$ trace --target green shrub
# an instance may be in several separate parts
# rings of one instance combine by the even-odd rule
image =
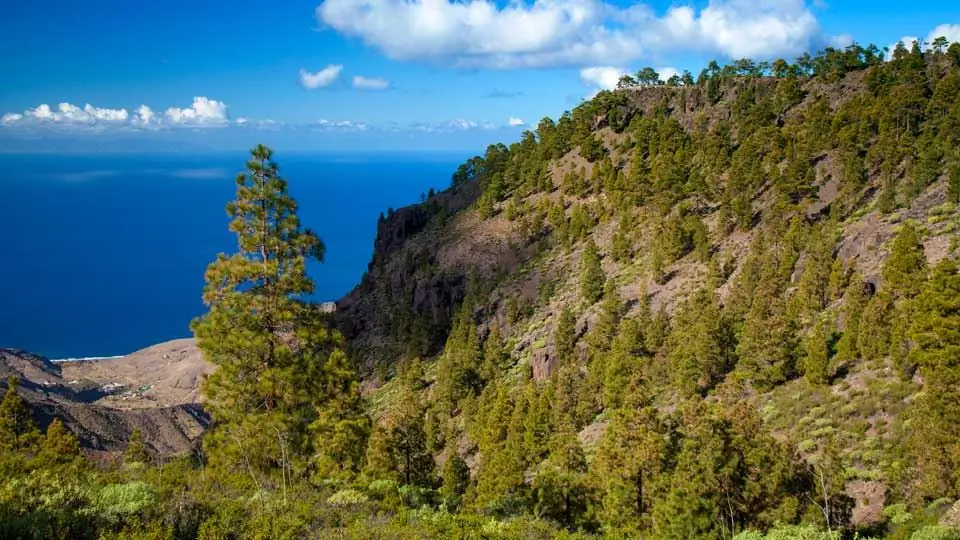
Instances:
[[[132,482],[124,484],[113,484],[105,486],[100,490],[97,499],[97,507],[101,516],[108,521],[115,522],[143,512],[153,504],[156,498],[156,493],[151,486],[143,482]]]
[[[327,500],[328,503],[335,506],[348,506],[359,505],[367,502],[370,499],[363,493],[353,489],[345,489],[337,492],[330,496]]]
[[[960,540],[960,531],[955,529],[938,525],[929,525],[918,530],[911,535],[910,540]]]
[[[811,525],[779,525],[765,534],[754,531],[746,531],[735,536],[733,540],[839,540],[841,535],[837,532],[830,533],[818,529]]]

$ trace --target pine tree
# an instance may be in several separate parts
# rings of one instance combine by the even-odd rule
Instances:
[[[498,515],[512,514],[523,498],[525,461],[522,456],[525,443],[526,430],[516,425],[515,404],[504,387],[497,385],[489,388],[484,392],[484,396],[493,396],[488,412],[477,419],[481,432],[478,438],[478,447],[481,458],[476,477],[476,487],[473,491],[473,505],[477,510]]]
[[[621,223],[614,233],[611,243],[611,255],[614,261],[621,263],[627,262],[631,258],[632,254],[631,252],[632,248],[628,234],[628,231],[626,231],[623,223]]]
[[[148,448],[143,438],[142,432],[138,428],[134,428],[128,440],[126,449],[124,453],[124,459],[125,463],[150,463],[150,458]]]
[[[718,421],[704,405],[694,407],[688,406],[688,411],[683,415],[682,438],[674,458],[675,465],[670,478],[666,480],[668,488],[654,506],[655,537],[669,539],[703,539],[724,537],[723,530],[728,527],[729,519],[724,514],[725,495],[732,491],[730,476],[735,470],[728,437],[723,423]]]
[[[837,360],[841,362],[850,362],[859,358],[859,352],[858,345],[863,311],[866,305],[867,299],[864,289],[864,283],[859,274],[855,273],[852,278],[845,294],[843,311],[844,319],[844,332],[837,344]]]
[[[590,504],[592,494],[586,474],[587,464],[582,448],[575,433],[569,425],[561,428],[552,438],[550,457],[534,479],[532,485],[535,501],[534,514],[554,520],[568,527],[575,527],[580,524]]]
[[[608,410],[615,410],[622,405],[629,390],[629,385],[632,379],[640,372],[647,358],[647,351],[641,326],[636,318],[629,318],[624,320],[620,326],[620,330],[606,359],[602,395],[604,408]]]
[[[737,368],[745,377],[752,380],[762,389],[768,389],[787,380],[793,375],[798,345],[796,341],[796,322],[790,318],[780,288],[780,284],[775,275],[776,269],[775,265],[766,265],[765,274],[755,289],[755,295],[744,323],[737,349],[739,360]]]
[[[455,449],[450,449],[443,470],[443,482],[440,490],[441,494],[448,503],[453,506],[459,506],[459,500],[466,492],[470,478],[470,472],[465,461]]]
[[[947,259],[936,266],[918,298],[918,309],[913,319],[909,334],[915,345],[910,354],[910,361],[919,366],[924,378],[924,392],[913,412],[908,431],[908,451],[914,460],[918,478],[919,495],[931,498],[944,496],[953,498],[960,494],[960,479],[956,473],[960,468],[960,274],[955,263]]]
[[[323,261],[324,245],[314,232],[302,228],[297,215],[297,204],[287,192],[287,182],[281,178],[271,150],[261,145],[253,149],[245,171],[236,178],[236,199],[227,205],[231,231],[238,236],[238,252],[232,255],[221,254],[208,268],[203,298],[210,310],[192,324],[201,351],[217,369],[207,378],[204,388],[215,426],[206,439],[217,462],[249,471],[253,483],[260,484],[254,470],[271,470],[279,464],[285,469],[299,456],[318,458],[310,448],[308,427],[322,410],[322,424],[332,426],[330,417],[341,417],[349,423],[357,420],[359,412],[354,399],[342,395],[353,391],[355,376],[345,357],[337,349],[338,335],[327,328],[322,313],[304,298],[314,291],[314,283],[306,274],[308,261]],[[319,461],[338,458],[329,455]],[[320,452],[339,449],[321,448]]]
[[[865,307],[861,318],[858,336],[857,348],[861,357],[866,360],[880,359],[886,357],[890,350],[890,319],[893,308],[893,300],[887,291],[883,290],[871,297]]]
[[[370,430],[370,419],[366,414],[355,372],[349,364],[346,356],[341,350],[335,350],[329,355],[323,370],[325,400],[315,408],[315,420],[308,426],[313,436],[313,454],[311,463],[315,480],[321,482],[337,479],[345,482],[359,472],[362,466],[363,456]]]
[[[831,355],[830,344],[830,328],[832,328],[832,321],[826,320],[819,320],[804,341],[805,356],[801,364],[803,375],[811,384],[825,384],[829,379],[829,367]]]
[[[577,338],[576,327],[576,317],[572,311],[568,308],[564,307],[560,315],[554,334],[554,349],[555,355],[560,363],[568,362],[573,360]]]
[[[528,411],[524,420],[523,451],[531,463],[539,463],[546,455],[548,442],[554,430],[554,425],[552,417],[552,408],[554,404],[554,394],[552,385],[548,385],[541,390],[534,381],[530,381],[524,390],[525,398],[528,403]]]
[[[955,204],[960,203],[960,165],[954,165],[950,170],[948,190],[950,201]]]
[[[829,301],[830,276],[832,272],[834,240],[830,233],[821,228],[814,231],[808,242],[808,247],[804,261],[803,269],[797,291],[790,297],[790,310],[802,326],[808,325],[819,312],[826,307]]]
[[[608,351],[618,328],[623,309],[622,301],[616,283],[612,280],[608,280],[605,285],[603,299],[600,312],[595,323],[587,337],[587,341],[593,352],[604,352]]]
[[[701,287],[684,305],[676,317],[667,347],[673,385],[684,395],[703,393],[714,387],[733,366],[735,360],[734,339],[732,329],[720,309],[714,292]]]
[[[366,478],[392,480],[398,482],[400,480],[391,445],[391,430],[382,422],[378,422],[372,427],[364,454],[364,462],[363,473]]]
[[[845,291],[848,284],[851,272],[846,269],[841,259],[836,258],[833,263],[829,277],[827,295],[828,303],[840,299]]]
[[[506,367],[507,360],[508,358],[504,350],[498,322],[495,319],[490,326],[490,330],[483,344],[483,364],[481,370],[480,376],[482,380],[488,383],[494,380],[501,375]]]
[[[659,309],[652,319],[647,329],[644,333],[646,349],[652,353],[659,351],[666,341],[671,331],[671,323],[669,314],[667,313],[665,305],[661,304]]]
[[[627,406],[616,412],[599,446],[594,468],[603,490],[602,515],[605,523],[611,526],[639,528],[650,511],[654,491],[650,486],[661,469],[667,448],[655,410],[648,406],[639,407]]]
[[[46,463],[68,463],[80,456],[80,447],[77,439],[63,424],[59,419],[54,419],[48,427],[45,435],[41,442],[39,456]]]
[[[433,486],[435,463],[428,450],[424,425],[425,407],[419,395],[409,387],[401,389],[401,394],[386,420],[386,425],[389,435],[389,450],[392,455],[392,462],[401,484],[428,487]]]
[[[883,267],[883,276],[886,284],[895,295],[899,297],[912,298],[918,294],[922,285],[926,268],[926,260],[918,229],[911,223],[907,221],[896,235],[891,246],[891,252]]]
[[[592,304],[598,301],[602,296],[606,279],[605,275],[601,266],[600,259],[596,245],[591,238],[585,246],[581,260],[580,281],[581,295],[587,304]]]
[[[17,392],[20,382],[16,376],[10,376],[7,380],[7,388],[3,399],[0,403],[0,450],[19,452],[32,447],[36,441],[38,433],[31,414],[30,408],[24,399]]]

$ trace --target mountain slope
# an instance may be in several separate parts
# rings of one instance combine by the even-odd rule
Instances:
[[[32,407],[42,429],[57,417],[77,436],[83,447],[93,454],[124,451],[133,430],[139,429],[150,448],[164,455],[182,452],[192,448],[209,424],[209,417],[202,407],[199,386],[202,374],[209,372],[210,367],[200,356],[192,340],[179,340],[149,348],[118,359],[57,363],[27,352],[10,349],[0,349],[0,374],[5,382],[8,376],[17,376],[21,382],[19,393]]]
[[[390,422],[392,403],[410,389],[401,377],[415,357],[426,359],[423,410],[427,442],[440,467],[454,450],[472,466],[472,485],[466,496],[477,509],[500,503],[508,492],[536,498],[537,482],[557,456],[540,447],[522,460],[517,483],[498,483],[490,475],[509,476],[501,457],[519,449],[511,441],[533,436],[521,418],[544,414],[541,445],[572,428],[587,459],[587,477],[602,473],[610,441],[629,436],[617,420],[642,405],[654,407],[667,437],[691,441],[690,409],[738,427],[738,406],[762,422],[762,431],[815,475],[834,462],[837,485],[850,496],[847,516],[838,502],[838,518],[859,524],[883,522],[882,507],[894,500],[957,495],[956,489],[926,485],[924,465],[904,466],[904,455],[914,451],[909,417],[933,413],[922,402],[927,382],[911,319],[922,306],[913,301],[934,265],[957,257],[957,198],[960,181],[960,49],[935,53],[901,50],[886,64],[872,51],[853,47],[790,65],[761,66],[747,62],[705,70],[696,83],[623,88],[603,93],[554,122],[546,119],[512,146],[495,145],[457,170],[450,190],[386,217],[380,224],[373,261],[360,286],[340,302],[340,316],[354,354],[374,377],[370,392],[378,413]],[[635,519],[644,524],[645,504],[666,509],[683,468],[679,447],[661,463],[658,483]],[[500,435],[489,440],[484,425],[510,423]],[[599,481],[610,497],[616,490]]]

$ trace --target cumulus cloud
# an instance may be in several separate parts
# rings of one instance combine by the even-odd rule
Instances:
[[[507,129],[526,125],[522,119],[510,116],[505,123],[479,122],[462,118],[438,122],[429,122],[370,124],[352,120],[334,120],[322,119],[308,123],[288,124],[267,119],[263,120],[240,117],[231,121],[226,103],[205,97],[199,96],[194,98],[190,107],[171,107],[159,112],[144,104],[132,110],[100,108],[87,104],[83,108],[67,103],[60,103],[55,108],[47,104],[41,104],[20,113],[12,112],[0,115],[0,128],[5,129],[67,129],[78,133],[86,131],[97,132],[109,129],[131,131],[189,129],[199,127],[213,126],[241,130],[296,130],[343,133],[375,132],[405,132],[454,133],[481,129],[488,130]]]
[[[174,124],[189,125],[220,125],[228,122],[227,106],[222,102],[199,96],[193,99],[192,106],[184,108],[172,107],[167,109],[164,114],[168,121]]]
[[[934,28],[924,39],[921,43],[921,48],[925,49],[929,49],[932,42],[939,37],[944,37],[951,43],[955,43],[960,42],[960,24],[943,24]],[[897,42],[891,43],[888,47],[887,59],[892,58],[893,52],[898,42],[904,43],[907,49],[912,48],[913,44],[920,39],[916,36],[904,36]]]
[[[128,112],[124,109],[118,109],[98,108],[94,107],[87,103],[82,111],[92,119],[96,121],[117,122],[124,122],[128,120],[129,116]]]
[[[380,78],[369,78],[357,75],[353,77],[352,83],[354,87],[358,89],[381,90],[389,88],[390,84],[386,79]]]
[[[707,6],[699,10],[686,6],[669,8],[661,17],[648,5],[640,2],[624,9],[602,0],[535,0],[531,2],[510,2],[502,6],[491,0],[454,1],[450,0],[324,0],[315,10],[320,24],[355,38],[395,59],[424,61],[464,67],[514,68],[565,65],[625,64],[643,56],[686,50],[736,57],[768,58],[793,55],[843,40],[825,35],[804,0],[710,0]]]
[[[59,116],[53,113],[53,112],[48,104],[42,104],[34,108],[25,111],[25,117],[34,118],[40,120],[59,121]]]
[[[593,67],[585,68],[580,71],[580,77],[582,82],[599,90],[612,90],[616,87],[621,77],[629,72],[623,69],[609,66],[601,66],[599,67]]]
[[[343,65],[332,64],[317,72],[312,73],[304,69],[300,69],[299,76],[300,85],[308,89],[315,89],[328,86],[334,82],[339,76],[343,68]]]
[[[581,81],[587,86],[594,90],[588,97],[592,97],[601,90],[611,90],[616,88],[622,76],[635,74],[627,70],[610,66],[584,68],[580,72]],[[659,75],[661,81],[665,82],[674,75],[679,75],[678,70],[672,67],[660,67],[655,69]]]
[[[676,75],[680,74],[676,68],[670,67],[661,67],[659,68],[655,68],[659,75],[661,80],[666,81]]]
[[[134,125],[145,126],[150,126],[159,123],[159,120],[151,108],[145,105],[142,105],[136,109],[132,122]]]
[[[175,107],[168,108],[161,117],[146,105],[141,105],[131,112],[124,109],[102,108],[87,104],[83,107],[64,102],[52,107],[48,104],[41,104],[20,113],[7,113],[0,117],[0,124],[7,126],[18,125],[26,128],[40,126],[60,126],[71,129],[88,129],[99,130],[111,128],[157,129],[178,126],[206,126],[225,125],[229,123],[227,105],[222,102],[203,97],[195,97],[190,107],[183,108]]]
[[[927,37],[927,42],[931,42],[939,37],[944,37],[951,43],[956,43],[960,42],[960,24],[942,24],[933,29]]]
[[[4,115],[4,124],[17,122],[23,119],[44,122],[71,124],[86,124],[95,125],[105,123],[122,123],[128,121],[129,115],[125,109],[116,109],[98,108],[88,104],[81,108],[75,105],[63,102],[54,109],[49,104],[41,104],[36,107],[26,110],[22,115],[17,113],[8,113]]]
[[[769,58],[777,56],[789,56],[827,44],[839,44],[845,39],[824,36],[816,19],[803,0],[711,0],[710,4],[698,13],[690,6],[671,7],[663,18],[647,18],[644,22],[652,30],[646,43],[651,48],[662,50],[677,48],[723,54],[735,58]]]

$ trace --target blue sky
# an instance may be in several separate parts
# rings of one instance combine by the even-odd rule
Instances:
[[[554,118],[600,88],[612,85],[621,73],[650,65],[664,71],[690,69],[695,75],[708,59],[788,57],[853,40],[885,46],[907,37],[926,39],[936,33],[960,41],[960,13],[954,0],[927,0],[923,2],[840,0],[717,0],[688,2],[584,0],[491,1],[405,0],[204,0],[160,2],[33,0],[5,5],[5,30],[0,36],[0,73],[4,73],[0,101],[0,151],[55,150],[93,151],[115,147],[230,148],[261,140],[296,149],[482,149],[488,142],[516,140],[520,131],[547,115]]]

